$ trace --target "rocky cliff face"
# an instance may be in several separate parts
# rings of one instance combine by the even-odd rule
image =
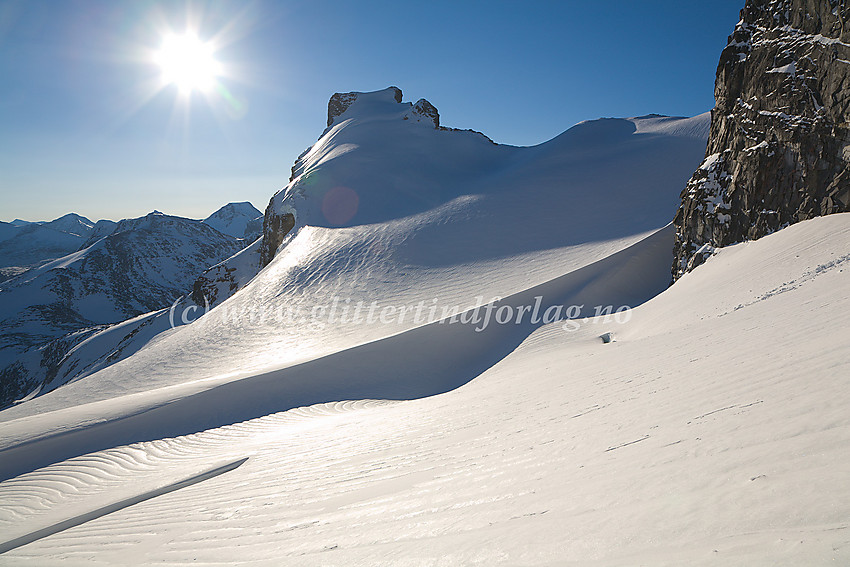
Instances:
[[[191,298],[197,306],[204,308],[212,308],[231,296],[248,283],[259,271],[259,257],[264,239],[257,239],[256,241],[236,254],[204,271],[195,281],[192,289]]]
[[[286,235],[295,227],[295,215],[287,211],[282,213],[275,211],[272,200],[267,208],[264,218],[263,227],[263,239],[261,244],[260,257],[260,268],[264,267],[271,261]]]
[[[677,231],[672,272],[674,280],[704,261],[714,248],[761,237],[796,222],[817,216],[850,210],[850,23],[850,8],[841,0],[747,0],[741,18],[721,55],[715,86],[716,107],[712,111],[711,129],[705,160],[682,192],[682,202],[674,222]]]

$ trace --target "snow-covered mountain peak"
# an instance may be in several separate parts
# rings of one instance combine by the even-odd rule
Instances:
[[[1,223],[0,228],[0,268],[13,267],[13,272],[18,272],[47,261],[64,256],[79,249],[81,245],[90,238],[95,224],[87,218],[75,213],[70,213],[48,222],[43,221],[35,222],[21,221],[17,219],[11,223]]]
[[[69,213],[42,225],[59,231],[78,236],[85,236],[90,232],[94,225],[92,221],[87,218],[75,213]]]
[[[541,145],[541,147],[552,147],[562,151],[568,148],[572,151],[595,151],[600,147],[610,147],[623,142],[628,142],[633,136],[648,135],[658,135],[697,140],[705,140],[708,136],[710,121],[710,111],[693,117],[674,117],[655,114],[629,118],[601,118],[579,122],[552,140]]]
[[[166,308],[189,291],[198,273],[241,250],[244,241],[221,233],[200,221],[156,212],[139,218],[123,220],[117,224],[100,220],[85,246],[76,251],[31,269],[6,281],[0,294],[0,407],[28,392],[40,391],[56,378],[51,388],[91,368],[92,364],[109,364],[133,349],[124,339],[131,340],[142,326],[150,334],[154,329],[153,320],[149,317],[122,331],[108,332],[101,327]],[[100,340],[85,352],[79,351],[72,362],[64,367],[65,355],[80,342],[101,331],[114,338]],[[155,328],[162,332],[168,325],[168,317]],[[35,225],[41,231],[69,235]]]
[[[333,126],[337,118],[347,114],[346,118],[364,114],[388,112],[398,112],[398,106],[402,101],[402,92],[399,88],[392,86],[382,90],[369,92],[358,92],[336,93],[330,98],[328,106],[328,118],[327,127]]]
[[[136,230],[145,229],[154,230],[174,224],[191,223],[196,221],[178,216],[168,215],[158,211],[153,211],[142,217],[127,219],[123,219],[117,223],[114,232],[116,234],[130,230]]]
[[[429,102],[423,98],[414,103],[402,103],[402,90],[394,86],[378,91],[364,92],[335,93],[331,98],[328,105],[328,129],[349,119],[365,120],[374,119],[396,119],[409,120],[416,123],[423,122],[435,128],[439,128],[439,115],[437,109]]]
[[[249,202],[232,202],[222,207],[206,218],[202,222],[225,234],[239,238],[256,239],[260,232],[262,221],[262,213]]]
[[[381,91],[365,93],[336,93],[330,98],[328,118],[329,125],[316,143],[298,158],[293,168],[290,183],[272,198],[264,218],[264,241],[261,252],[261,265],[265,266],[271,259],[286,235],[294,228],[305,226],[341,227],[377,223],[417,214],[445,204],[471,191],[481,172],[497,168],[508,159],[512,147],[497,145],[480,133],[439,127],[439,115],[436,108],[423,98],[414,103],[401,103],[402,91],[395,86]]]
[[[295,233],[303,226],[335,228],[368,225],[415,216],[444,207],[465,209],[468,214],[483,215],[481,205],[473,213],[469,211],[469,199],[517,200],[520,188],[526,199],[547,187],[554,195],[563,190],[565,176],[595,169],[585,162],[589,158],[600,167],[625,147],[633,145],[636,151],[649,151],[649,145],[684,144],[702,154],[708,123],[708,114],[688,119],[659,117],[597,120],[581,123],[552,140],[533,147],[518,147],[498,144],[477,132],[440,127],[438,110],[423,98],[413,104],[400,102],[401,91],[394,87],[377,92],[334,94],[329,104],[330,126],[313,146],[297,159],[290,183],[274,196],[266,212],[260,264],[266,266],[289,233]],[[635,213],[628,210],[632,197],[612,199],[628,219]],[[539,175],[541,166],[549,170],[546,183],[528,183]],[[636,158],[633,168],[645,168],[645,161]],[[506,233],[500,229],[495,239],[503,241]],[[553,213],[541,210],[541,219]],[[530,207],[517,201],[514,207]],[[550,197],[539,197],[541,203]]]
[[[261,214],[259,210],[254,207],[250,202],[244,201],[246,202],[232,202],[225,205],[207,218],[220,217],[226,217],[240,214],[250,216],[254,215],[255,216]]]

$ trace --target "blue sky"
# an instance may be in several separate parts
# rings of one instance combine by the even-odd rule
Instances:
[[[0,15],[0,219],[48,220],[72,211],[93,219],[138,217],[154,209],[200,219],[229,201],[251,201],[262,211],[273,193],[287,183],[292,162],[324,130],[328,97],[335,92],[378,90],[396,84],[411,102],[425,97],[439,109],[443,125],[480,130],[501,144],[530,145],[548,140],[579,121],[606,116],[633,116],[647,114],[694,115],[712,108],[715,67],[745,0],[564,2],[422,2],[254,1],[167,2],[102,0],[1,0]],[[179,33],[195,27],[201,40],[214,42],[223,72],[216,92],[180,95],[175,85],[160,85],[161,70],[151,58],[169,31]]]

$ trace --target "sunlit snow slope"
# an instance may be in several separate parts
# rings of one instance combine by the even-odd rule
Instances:
[[[0,483],[0,548],[3,565],[128,564],[407,565],[842,565],[850,563],[849,413],[850,336],[845,332],[850,303],[850,214],[839,214],[803,222],[757,241],[726,248],[667,290],[635,309],[627,323],[603,318],[575,321],[579,329],[562,321],[534,329],[515,348],[468,383],[442,394],[409,401],[360,400],[312,405],[190,435],[116,447],[73,458]],[[413,373],[418,353],[428,351],[437,332],[407,344],[404,353],[380,341],[358,358],[356,348],[339,353],[377,372],[409,355]],[[476,351],[476,333],[460,334],[439,352]],[[18,457],[45,449],[37,442],[19,449]],[[604,274],[633,283],[633,272]],[[334,367],[341,380],[358,366]],[[616,340],[605,345],[599,336],[611,332]],[[628,254],[645,262],[640,246]]]
[[[467,381],[515,347],[531,329],[492,329],[480,345],[482,356],[455,352],[454,358],[435,356],[441,345],[425,353],[414,378],[383,371],[373,388],[359,374],[314,388],[308,379],[292,379],[292,388],[271,377],[276,397],[262,394],[271,386],[257,381],[260,376],[421,326],[411,317],[387,317],[382,324],[362,324],[329,314],[334,302],[353,307],[360,301],[398,308],[425,302],[425,306],[467,306],[515,295],[555,280],[546,300],[569,303],[576,294],[589,293],[594,305],[637,305],[667,287],[669,275],[653,268],[668,263],[672,234],[664,227],[674,215],[680,189],[703,155],[709,115],[685,119],[657,117],[598,120],[577,125],[551,141],[532,147],[499,146],[476,132],[440,130],[428,121],[416,121],[410,103],[396,103],[393,89],[360,95],[299,161],[293,181],[273,199],[273,206],[296,212],[297,224],[271,263],[235,295],[195,323],[161,335],[135,355],[97,373],[0,414],[0,422],[27,417],[39,425],[7,426],[3,445],[81,425],[91,418],[120,417],[249,377],[265,411],[339,399],[344,393],[385,397],[384,384],[392,383],[397,397],[434,394]],[[190,414],[179,433],[258,415],[251,400],[246,400],[246,410]],[[611,279],[606,274],[626,270],[633,279]],[[450,345],[453,339],[438,331],[432,335]],[[630,254],[643,255],[645,262],[630,261]],[[129,441],[164,433],[153,430]],[[346,196],[356,195],[354,210]]]
[[[835,215],[800,223],[763,239],[723,250],[668,289],[673,217],[680,189],[704,154],[707,117],[606,119],[579,124],[551,141],[525,148],[496,145],[478,133],[438,129],[429,103],[403,104],[397,88],[349,96],[317,143],[298,159],[290,184],[273,197],[268,214],[294,214],[295,225],[270,263],[249,283],[194,323],[160,333],[138,352],[98,372],[0,413],[0,564],[11,565],[95,564],[292,565],[838,565],[850,562],[849,412],[850,215]],[[567,307],[573,320],[498,323],[467,319],[473,308],[516,314],[535,305],[543,313]],[[360,301],[390,315],[368,324],[351,312]],[[618,316],[592,316],[605,307],[635,306]],[[457,305],[458,321],[446,323],[440,312]],[[412,314],[419,303],[428,315],[421,321]]]

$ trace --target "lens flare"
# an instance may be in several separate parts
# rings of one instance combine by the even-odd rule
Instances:
[[[188,32],[182,35],[169,35],[164,37],[162,45],[154,58],[156,63],[161,67],[163,84],[176,84],[182,93],[187,94],[195,90],[206,92],[210,91],[216,84],[216,79],[221,73],[221,65],[215,60],[213,47],[208,43],[204,43],[194,34]]]
[[[322,203],[322,211],[326,219],[330,224],[338,226],[344,225],[352,219],[357,211],[359,203],[359,196],[353,189],[343,186],[338,186],[331,189],[324,195]]]

